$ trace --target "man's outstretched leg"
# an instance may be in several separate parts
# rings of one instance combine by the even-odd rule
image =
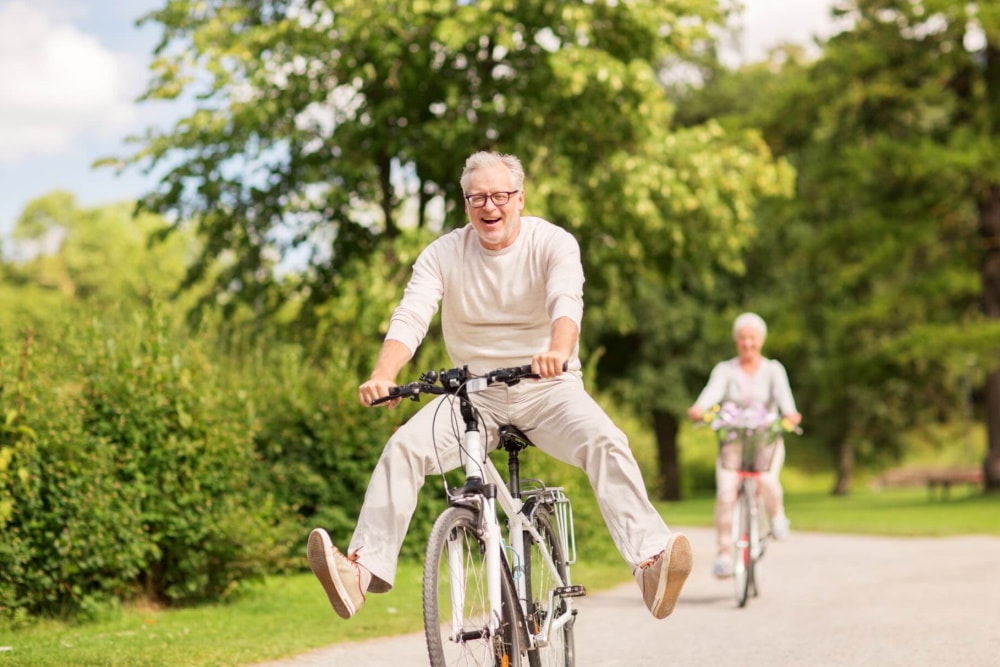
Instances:
[[[364,604],[372,573],[357,563],[357,552],[347,557],[335,547],[327,532],[321,528],[316,528],[310,533],[307,550],[310,567],[322,585],[335,612],[343,618],[350,619]]]

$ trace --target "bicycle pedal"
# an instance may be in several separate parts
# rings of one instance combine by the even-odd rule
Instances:
[[[567,586],[559,587],[554,590],[555,595],[566,598],[571,597],[580,597],[586,595],[586,591],[583,585],[576,584]]]

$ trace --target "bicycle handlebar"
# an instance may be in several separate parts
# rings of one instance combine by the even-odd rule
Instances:
[[[390,388],[389,395],[377,398],[369,404],[373,406],[393,400],[407,398],[418,402],[423,394],[450,394],[457,395],[470,390],[476,391],[501,382],[511,386],[523,379],[541,379],[540,375],[532,372],[531,364],[520,366],[495,369],[481,376],[471,373],[467,366],[437,371],[429,370],[421,374],[418,381]],[[563,363],[563,371],[567,371],[568,363]]]

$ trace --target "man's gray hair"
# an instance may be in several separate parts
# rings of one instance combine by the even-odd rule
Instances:
[[[460,182],[463,194],[467,194],[467,188],[472,172],[480,168],[500,164],[505,165],[510,172],[513,187],[518,190],[523,188],[524,172],[521,162],[516,156],[502,153],[483,151],[472,154],[467,158]]]
[[[767,335],[767,326],[764,320],[757,314],[751,312],[747,312],[740,315],[735,319],[733,327],[733,336],[735,340],[738,337],[739,331],[748,327],[753,329],[760,333],[763,340]]]

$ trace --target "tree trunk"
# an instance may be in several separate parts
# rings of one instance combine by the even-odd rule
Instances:
[[[657,442],[658,468],[658,476],[656,492],[658,500],[680,500],[682,495],[680,485],[679,450],[677,439],[680,423],[674,414],[659,410],[653,410],[654,430]]]
[[[843,438],[838,449],[837,476],[832,494],[838,496],[845,496],[849,494],[852,480],[854,464],[854,448],[850,438]]]
[[[984,314],[991,319],[1000,318],[1000,186],[994,184],[989,189],[979,208],[979,230],[984,242],[984,251],[981,274],[983,291],[982,300]],[[985,411],[987,442],[987,453],[983,465],[985,487],[987,491],[1000,492],[1000,367],[995,367],[987,377],[985,391]]]
[[[399,228],[394,216],[396,200],[391,179],[391,156],[383,153],[378,156],[377,161],[380,189],[380,198],[385,227],[385,238],[393,239],[399,236]]]

